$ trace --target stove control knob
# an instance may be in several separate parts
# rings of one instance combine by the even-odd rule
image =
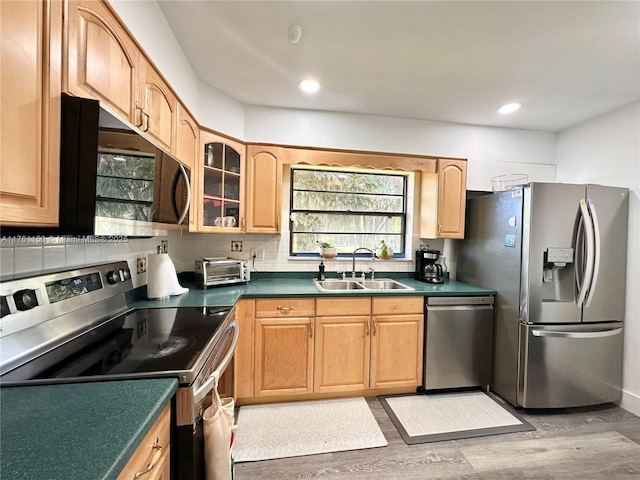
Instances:
[[[0,299],[0,318],[5,317],[5,316],[15,312],[15,306],[12,310],[10,302],[12,298],[11,296],[1,296]]]
[[[126,281],[131,279],[131,273],[129,269],[127,268],[121,270],[122,274],[122,278]]]
[[[121,270],[114,270],[109,272],[108,272],[106,277],[109,284],[115,284],[119,283],[123,281],[121,275]]]
[[[37,306],[42,304],[39,293],[37,289],[24,289],[26,290],[21,290],[12,295],[15,302],[17,310],[24,311],[29,310]]]

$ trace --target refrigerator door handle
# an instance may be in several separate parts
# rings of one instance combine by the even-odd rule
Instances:
[[[589,307],[594,292],[597,284],[599,273],[599,269],[601,257],[601,243],[599,223],[596,208],[592,199],[588,199],[587,204],[593,225],[594,235],[593,234],[594,242],[594,259],[593,276],[586,296],[585,307]]]
[[[586,250],[586,263],[582,280],[578,285],[578,297],[576,301],[576,306],[580,308],[583,304],[593,275],[594,259],[594,252],[593,225],[588,210],[585,199],[581,199],[579,204],[581,215],[581,221],[584,231],[584,239]],[[576,256],[582,254],[577,249]]]
[[[616,328],[611,330],[607,330],[590,332],[557,331],[547,330],[533,330],[532,332],[533,336],[540,337],[550,337],[571,338],[578,339],[607,337],[616,335],[622,332],[622,328]]]

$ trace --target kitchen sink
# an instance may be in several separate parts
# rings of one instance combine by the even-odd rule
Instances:
[[[313,279],[314,282],[318,289],[325,291],[348,291],[357,290],[361,291],[404,290],[413,290],[415,289],[402,283],[392,279],[363,280],[345,279],[344,280],[338,279],[319,280]]]
[[[365,288],[361,283],[355,281],[347,280],[338,280],[340,279],[319,281],[314,279],[315,284],[322,290],[361,290]]]

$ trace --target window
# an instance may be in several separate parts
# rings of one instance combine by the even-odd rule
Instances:
[[[378,249],[382,240],[393,249],[395,255],[403,257],[405,246],[407,195],[407,174],[374,171],[300,167],[291,167],[290,255],[318,254],[319,249],[318,242],[328,242],[337,248],[339,254],[351,254],[356,247],[366,247],[374,251]]]

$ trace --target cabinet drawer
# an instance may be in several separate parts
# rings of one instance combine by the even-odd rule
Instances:
[[[373,297],[372,308],[372,315],[397,314],[410,314],[423,313],[424,309],[424,297],[416,296],[404,296],[400,297]]]
[[[340,297],[324,297],[316,299],[316,316],[356,315],[370,315],[371,311],[371,297],[348,298]]]
[[[269,318],[288,317],[293,316],[298,317],[315,315],[315,298],[275,298],[273,299],[256,299],[256,317],[261,318]]]
[[[138,447],[118,477],[118,480],[130,480],[138,472],[144,472],[153,462],[153,468],[148,475],[142,478],[170,478],[167,475],[163,477],[162,473],[169,471],[169,462],[170,424],[171,412],[170,405],[167,405]]]

